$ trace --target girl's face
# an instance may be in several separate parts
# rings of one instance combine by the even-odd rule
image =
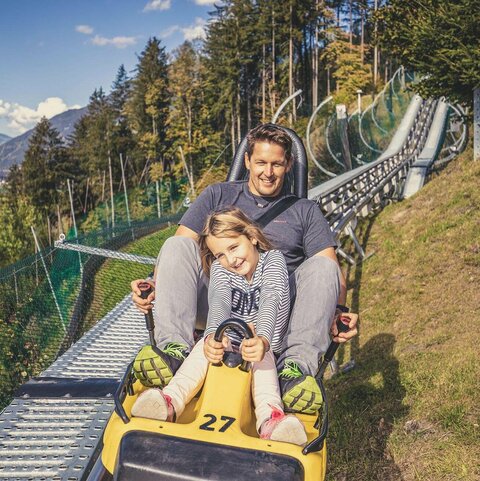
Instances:
[[[216,258],[224,268],[234,273],[245,277],[250,283],[259,259],[259,253],[256,246],[257,244],[257,239],[250,239],[246,236],[242,235],[235,237],[217,237],[209,235],[206,240],[207,246]]]

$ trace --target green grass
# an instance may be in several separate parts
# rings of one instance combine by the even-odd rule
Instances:
[[[376,216],[365,220],[356,230],[366,252],[375,254],[365,262],[353,267],[345,266],[349,287],[349,303],[361,317],[359,337],[340,351],[340,360],[356,359],[356,369],[326,382],[332,405],[331,433],[329,439],[329,462],[327,480],[334,481],[402,480],[407,481],[472,481],[480,479],[480,405],[478,401],[480,374],[479,344],[480,312],[478,287],[480,283],[480,162],[472,162],[472,151],[468,150],[431,181],[415,196],[403,202],[389,206]]]

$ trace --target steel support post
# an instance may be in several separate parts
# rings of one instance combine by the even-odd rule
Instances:
[[[473,121],[474,125],[474,160],[480,160],[480,87],[474,89],[474,117]]]
[[[349,143],[348,134],[348,124],[346,106],[341,104],[336,106],[337,125],[339,137],[340,137],[341,141],[342,154],[345,167],[348,170],[352,170],[352,163]]]
[[[362,260],[366,258],[366,255],[355,234],[353,229],[352,229],[351,225],[348,225],[345,230],[353,242],[357,251],[362,259]]]

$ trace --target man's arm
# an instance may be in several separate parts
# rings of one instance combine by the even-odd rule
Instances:
[[[154,289],[154,284],[150,281],[146,281],[143,279],[137,279],[131,282],[132,297],[132,301],[141,312],[146,313],[153,308],[153,302],[155,298],[155,290],[153,289],[149,296],[145,299],[141,299],[141,292],[139,288],[139,284],[145,282],[149,282]],[[198,234],[191,229],[183,225],[179,225],[174,235],[179,236],[188,237],[198,241]],[[155,271],[154,273],[154,279],[155,277]]]
[[[179,236],[188,237],[198,241],[199,237],[199,236],[196,232],[189,228],[183,225],[179,225],[174,235]]]
[[[357,327],[358,317],[358,313],[343,313],[341,317],[348,318],[349,322],[349,331],[339,333],[336,324],[337,315],[334,318],[331,328],[331,332],[333,336],[333,340],[337,342],[345,342],[354,337],[358,332]],[[315,254],[315,256],[324,256],[331,259],[339,266],[340,272],[340,292],[338,300],[338,304],[346,305],[346,281],[342,271],[341,271],[334,247],[329,247]]]

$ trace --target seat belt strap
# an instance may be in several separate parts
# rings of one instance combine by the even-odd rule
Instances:
[[[266,212],[255,221],[260,227],[265,228],[270,222],[276,218],[299,200],[299,198],[295,196],[287,197],[282,199]]]

